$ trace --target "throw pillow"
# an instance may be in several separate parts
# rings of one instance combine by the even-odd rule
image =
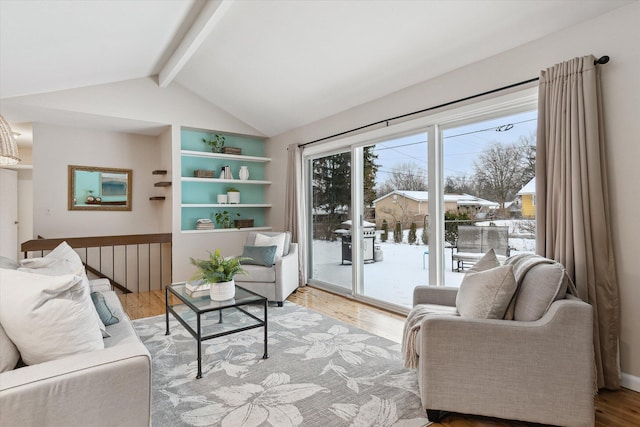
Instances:
[[[82,260],[72,247],[64,241],[44,257],[40,258],[32,258],[21,260],[21,266],[17,270],[32,273],[36,273],[46,275],[57,276],[67,274],[71,274],[81,276],[83,285],[87,288],[87,293],[91,292],[88,278]],[[91,304],[95,318],[98,320],[103,338],[111,336],[106,332],[106,328],[95,309]]]
[[[244,246],[242,257],[250,258],[249,259],[243,260],[241,264],[263,265],[261,266],[272,267],[276,259],[277,247],[275,244],[270,246]]]
[[[15,345],[7,335],[4,329],[0,323],[0,373],[12,370],[15,368],[20,358],[20,355]]]
[[[280,257],[284,256],[285,233],[281,233],[274,236],[269,236],[262,234],[257,234],[255,240],[255,246],[269,246],[276,245],[277,249],[276,256]]]
[[[466,273],[456,297],[456,307],[461,317],[496,319],[502,319],[509,304],[516,290],[516,282],[511,265],[501,266],[480,272]]]
[[[91,298],[94,305],[101,321],[102,321],[104,325],[108,326],[119,322],[119,318],[115,316],[115,310],[109,306],[101,292],[91,292]]]
[[[28,365],[36,364],[65,357],[73,354],[92,351],[105,348],[97,319],[94,315],[89,293],[79,276],[72,275],[52,276],[1,269],[0,274],[0,321],[7,334],[19,350],[23,360]]]
[[[501,265],[498,259],[493,248],[487,252],[469,269],[467,273],[479,272],[491,269],[497,267]]]

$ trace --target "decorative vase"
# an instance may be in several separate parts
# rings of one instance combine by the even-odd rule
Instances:
[[[216,301],[223,301],[231,299],[235,296],[235,280],[230,281],[226,282],[210,283],[210,296],[211,300]]]
[[[227,197],[229,205],[230,204],[239,204],[240,202],[240,192],[234,191],[230,192],[227,192]]]
[[[247,166],[240,166],[239,174],[239,178],[242,180],[248,180],[249,178],[249,171]]]

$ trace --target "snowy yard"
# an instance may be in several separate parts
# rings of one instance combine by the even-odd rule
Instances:
[[[364,266],[364,295],[407,307],[411,307],[412,303],[413,288],[417,285],[424,285],[428,283],[428,246],[422,245],[411,245],[406,243],[393,243],[392,232],[388,242],[375,242],[383,250],[383,260],[379,262],[367,262]],[[313,278],[349,289],[351,289],[351,265],[348,261],[341,265],[342,254],[341,241],[335,241],[313,240]],[[465,273],[452,271],[451,249],[445,249],[444,263],[445,281],[446,286],[459,286]],[[535,248],[535,240],[527,237],[509,237],[509,244],[512,249],[512,254],[520,252],[533,252]],[[493,221],[498,225],[510,225],[510,235],[522,235],[517,232],[518,221],[508,221]],[[404,242],[406,241],[408,231],[404,231]],[[421,236],[422,230],[418,229],[417,235]]]

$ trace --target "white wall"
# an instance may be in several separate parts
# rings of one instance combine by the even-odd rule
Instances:
[[[636,2],[586,23],[576,26],[480,62],[470,65],[334,116],[270,139],[267,145],[267,155],[273,158],[268,171],[271,180],[282,184],[272,186],[270,197],[273,206],[270,220],[274,228],[283,228],[286,167],[286,146],[290,143],[303,143],[373,122],[501,87],[538,76],[540,70],[571,58],[589,54],[611,56],[611,63],[602,66],[602,80],[605,114],[605,131],[611,193],[613,238],[621,300],[621,366],[624,373],[623,384],[640,388],[640,335],[637,331],[640,319],[640,273],[637,267],[637,246],[640,241],[640,229],[635,213],[640,211],[637,184],[640,180],[640,171],[637,166],[640,150],[637,140],[640,130],[638,115],[640,107],[640,57],[638,48],[640,13],[640,3]]]
[[[33,173],[34,195],[34,232],[46,238],[91,236],[169,232],[169,229],[162,230],[162,207],[148,198],[156,193],[153,183],[159,179],[150,172],[155,169],[159,169],[161,165],[160,144],[156,137],[33,123],[34,146],[33,151],[34,168]],[[68,211],[68,165],[132,169],[132,211]]]

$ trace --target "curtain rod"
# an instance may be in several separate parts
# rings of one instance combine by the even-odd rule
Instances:
[[[498,92],[531,83],[539,80],[539,77],[526,80],[480,93],[444,103],[412,112],[392,117],[355,128],[315,140],[300,144],[297,146],[302,147],[315,143],[341,136],[377,125],[385,123],[399,119],[445,107],[480,97]],[[610,58],[605,55],[595,60],[593,65],[605,64],[609,62]]]

